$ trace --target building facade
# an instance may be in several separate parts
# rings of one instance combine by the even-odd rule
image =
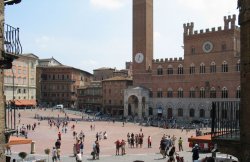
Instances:
[[[92,81],[90,84],[90,85],[77,89],[77,93],[78,103],[78,109],[80,109],[84,111],[88,110],[97,111],[101,111],[102,107],[102,82],[100,81]]]
[[[38,62],[38,66],[41,67],[49,67],[58,66],[62,66],[63,64],[58,61],[54,58],[53,57],[51,58],[39,59]],[[36,81],[37,81],[36,84],[37,85],[36,96],[38,103],[39,105],[41,102],[41,80],[40,75],[41,77],[42,68],[37,68],[36,72],[37,70]]]
[[[94,69],[93,72],[94,77],[94,81],[101,81],[106,79],[111,78],[114,76],[115,68],[110,68],[104,67],[102,68]]]
[[[102,81],[102,85],[103,101],[103,110],[102,110],[104,113],[111,114],[115,116],[119,115],[123,115],[124,107],[124,90],[133,85],[133,83],[132,78],[118,76],[116,77],[110,78]]]
[[[250,34],[249,36],[250,30],[250,0],[238,0],[239,17],[239,21],[241,32],[241,38],[240,36],[241,44],[241,50],[240,54],[241,60],[241,74],[240,78],[242,91],[240,101],[237,106],[231,103],[227,103],[227,109],[230,108],[229,114],[227,116],[226,120],[221,120],[223,117],[221,107],[223,111],[223,106],[221,103],[217,104],[213,104],[213,115],[212,134],[212,138],[213,142],[216,142],[221,152],[224,152],[236,156],[240,162],[246,162],[250,161],[250,126],[249,117],[250,111],[249,107],[250,89],[249,81],[250,77],[249,78],[250,66],[249,62],[250,56]]]
[[[36,67],[38,64],[38,58],[36,55],[32,54],[21,54],[23,55],[19,55],[18,59],[15,59],[12,64],[12,69],[5,69],[4,72],[4,92],[6,99],[7,105],[12,99],[17,100],[20,102],[30,100],[36,100]]]
[[[132,95],[136,97],[138,102],[138,107],[134,107],[138,110],[137,116],[141,118],[144,116],[157,116],[167,118],[176,118],[180,120],[188,120],[211,117],[211,102],[215,100],[239,100],[240,94],[240,29],[235,25],[236,15],[224,17],[224,28],[221,27],[197,31],[194,31],[194,23],[188,23],[183,25],[184,58],[153,59],[153,0],[133,0],[133,6],[133,76],[134,88],[126,90],[125,97],[125,105],[124,116],[133,115],[133,111],[128,111],[130,106],[135,104],[129,100]],[[144,96],[134,95],[135,87],[140,87],[145,89],[149,93],[143,93]]]
[[[93,79],[93,78],[92,74],[82,70],[67,66],[62,65],[60,66],[54,66],[42,67],[38,66],[37,69],[38,73],[38,80],[40,84],[40,96],[41,96],[39,105],[49,107],[54,106],[58,104],[63,104],[65,108],[66,107],[71,108],[77,108],[77,89],[81,87],[88,86]]]

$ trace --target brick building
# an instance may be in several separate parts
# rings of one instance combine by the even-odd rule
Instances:
[[[125,91],[125,106],[124,116],[133,115],[141,118],[144,116],[158,116],[166,118],[176,118],[180,120],[189,120],[201,118],[210,118],[211,114],[211,102],[215,100],[238,100],[240,95],[240,29],[235,25],[236,15],[224,17],[224,28],[221,27],[197,31],[194,31],[194,23],[188,23],[183,25],[184,58],[153,59],[153,0],[133,0],[133,7],[133,77],[134,87]],[[131,100],[131,96],[136,99]]]
[[[63,104],[65,108],[66,107],[72,107],[76,108],[77,100],[77,89],[81,87],[88,86],[93,79],[93,78],[92,74],[82,70],[67,66],[62,65],[60,66],[52,66],[42,67],[38,66],[37,68],[38,74],[37,72],[38,81],[40,84],[40,94],[41,98],[40,99],[40,103],[38,104],[45,106],[53,106],[59,104]]]
[[[115,72],[115,68],[110,68],[105,67],[101,68],[95,69],[93,71],[94,78],[94,81],[100,81],[113,77],[114,75],[113,73]]]
[[[124,78],[131,77],[131,63],[126,63],[126,69],[120,70],[115,69],[117,68],[101,68],[93,70],[94,74],[93,75],[94,81],[91,82],[88,86],[80,88],[77,91],[78,101],[77,105],[78,108],[86,110],[99,111],[103,111],[103,104],[102,99],[103,96],[102,81],[105,81],[106,79],[115,78],[120,78],[120,77]]]
[[[133,85],[133,83],[132,78],[117,76],[116,77],[110,78],[102,81],[102,85],[103,101],[103,112],[106,113],[111,114],[115,116],[118,115],[123,115],[124,107],[124,90]]]

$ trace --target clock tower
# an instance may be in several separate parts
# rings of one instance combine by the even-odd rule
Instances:
[[[148,85],[144,85],[149,83],[149,73],[151,73],[153,56],[153,0],[133,0],[133,55],[132,53],[133,61],[133,75],[134,85],[138,86],[140,85],[147,86],[149,89]]]

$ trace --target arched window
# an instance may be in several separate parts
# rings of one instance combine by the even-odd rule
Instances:
[[[183,98],[183,90],[184,89],[180,88],[178,90],[178,98]]]
[[[162,89],[160,87],[157,91],[157,96],[158,98],[162,98],[163,96]]]
[[[167,72],[167,74],[173,74],[173,66],[172,65],[168,65]]]
[[[167,92],[167,96],[168,98],[172,98],[173,96],[173,92],[172,88],[168,88]]]
[[[210,73],[216,73],[216,66],[215,62],[212,62],[210,65]]]
[[[205,65],[206,64],[202,63],[200,65],[200,71],[201,75],[203,73],[205,73]]]
[[[220,97],[224,98],[228,98],[228,91],[226,87],[223,87],[222,90],[222,94],[221,92],[222,96]]]
[[[190,66],[190,74],[194,74],[195,72],[195,65],[192,63]]]
[[[216,90],[213,86],[210,90],[210,98],[216,98]]]
[[[239,72],[240,72],[240,61],[239,59],[236,65],[236,71]]]
[[[202,87],[200,90],[200,98],[205,98],[205,89]]]
[[[191,98],[195,98],[195,90],[192,86],[192,88],[190,88],[189,97]]]
[[[236,92],[236,98],[240,98],[240,86],[238,86]]]
[[[222,72],[228,72],[228,65],[226,61],[225,60],[222,64]]]
[[[178,110],[178,117],[183,117],[183,110],[184,109],[180,108]]]
[[[159,65],[157,69],[157,75],[163,75],[163,69],[161,65]]]
[[[181,63],[178,67],[178,74],[183,74],[184,73],[183,66]]]
[[[204,109],[200,109],[200,118],[204,118],[205,116],[205,110]]]
[[[195,113],[195,110],[194,109],[190,109],[189,114],[190,117],[194,117]]]

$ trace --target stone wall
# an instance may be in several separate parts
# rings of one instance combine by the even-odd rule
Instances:
[[[0,103],[0,162],[5,161],[4,151],[5,137],[4,133],[5,129],[5,117],[4,104],[3,87],[3,71],[4,70],[0,69]],[[4,39],[3,41],[4,31],[4,1],[0,1],[0,49],[1,53],[0,55],[0,59],[2,59],[2,52],[4,48],[3,45]]]

